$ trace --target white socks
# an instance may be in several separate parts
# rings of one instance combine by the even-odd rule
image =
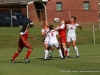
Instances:
[[[47,50],[45,50],[44,55],[45,55],[44,58],[45,60],[47,58],[48,54],[49,51]]]
[[[74,48],[76,52],[76,55],[79,56],[78,49],[76,46]]]
[[[70,48],[67,48],[68,54],[69,57],[70,55]]]
[[[44,59],[47,59],[48,54],[50,51],[50,56],[52,56],[52,50],[49,51],[45,49],[44,54]],[[79,56],[78,49],[76,45],[74,48],[75,51],[77,56]],[[58,50],[61,58],[63,58],[62,52],[60,48],[59,50]],[[70,48],[67,48],[68,54],[69,57]]]
[[[63,58],[62,52],[60,48],[59,50],[59,53],[61,58]]]
[[[44,59],[48,59],[47,58],[49,51],[47,50],[45,50],[44,55]],[[63,58],[62,52],[60,48],[59,50],[58,50],[61,58]]]
[[[49,50],[49,56],[52,56],[53,50]]]

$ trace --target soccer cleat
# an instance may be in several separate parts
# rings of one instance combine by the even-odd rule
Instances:
[[[67,58],[71,58],[69,55]]]
[[[47,59],[42,59],[45,60]]]
[[[79,58],[81,56],[76,56],[76,58]]]
[[[64,60],[64,58],[61,58],[61,60]]]
[[[62,57],[65,58],[65,56]]]
[[[43,58],[43,60],[48,60],[45,58]]]
[[[69,58],[67,56],[64,58]]]
[[[31,61],[27,58],[24,58],[24,61],[25,59],[28,63],[29,62]]]
[[[49,56],[49,58],[52,58],[52,56]]]
[[[65,57],[62,58],[67,59],[66,55]]]
[[[10,59],[11,62],[14,63],[15,63],[15,60]]]

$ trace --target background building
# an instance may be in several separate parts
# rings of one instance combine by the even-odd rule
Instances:
[[[33,21],[43,21],[47,19],[47,20],[52,22],[54,19],[55,18],[59,18],[60,20],[64,19],[69,20],[72,15],[73,17],[73,15],[77,17],[77,21],[86,22],[97,22],[99,20],[100,16],[99,12],[100,13],[99,9],[100,10],[99,0],[43,0],[45,1],[39,0],[23,0],[25,1],[21,0],[0,0],[0,13],[4,13],[11,12],[11,10],[14,12],[19,12],[25,15]]]

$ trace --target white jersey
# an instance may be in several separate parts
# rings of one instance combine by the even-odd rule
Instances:
[[[49,42],[52,43],[58,42],[57,39],[57,37],[56,37],[58,34],[58,32],[54,30],[51,30],[49,33],[48,31],[47,38],[49,38]]]
[[[67,30],[68,28],[67,36],[76,36],[76,27],[78,27],[80,25],[76,23],[77,24],[67,24]]]
[[[49,30],[49,28],[44,29],[43,27],[41,31],[42,32],[46,32],[46,35]]]
[[[46,39],[46,36],[49,30],[49,28],[42,28],[41,32],[43,33],[44,31],[46,33],[45,37]]]
[[[52,31],[48,32],[46,40],[47,38],[48,40],[48,46],[50,47],[54,46],[58,47],[59,45],[57,38],[58,32],[54,30],[50,30]]]

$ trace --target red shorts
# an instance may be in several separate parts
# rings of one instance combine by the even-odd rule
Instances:
[[[64,37],[59,38],[59,42],[62,43],[66,43],[66,36],[62,36]]]
[[[20,47],[24,47],[28,42],[26,41],[25,45],[22,41],[19,41],[19,45]]]

